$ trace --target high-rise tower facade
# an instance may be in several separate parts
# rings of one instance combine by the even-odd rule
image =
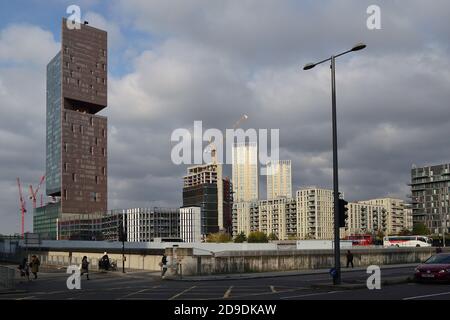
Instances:
[[[96,114],[107,106],[107,32],[81,23],[80,28],[68,29],[67,20],[63,18],[62,27],[61,49],[47,66],[46,146],[46,192],[48,196],[54,196],[58,205],[52,204],[52,219],[62,214],[87,214],[107,211],[107,118]],[[35,213],[39,226],[53,224],[53,220],[45,223],[47,207],[43,207]]]

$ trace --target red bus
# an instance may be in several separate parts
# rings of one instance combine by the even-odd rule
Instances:
[[[352,240],[352,245],[355,246],[367,246],[372,245],[374,244],[374,240],[372,235],[352,235],[345,237],[344,241],[345,240]]]

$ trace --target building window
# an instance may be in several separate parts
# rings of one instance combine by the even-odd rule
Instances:
[[[64,143],[64,152],[67,152],[68,150],[68,144],[66,143]]]
[[[74,134],[75,130],[75,126],[76,125],[72,124],[72,131]]]
[[[105,137],[106,137],[106,130],[104,129],[102,129],[102,136]]]
[[[102,170],[103,176],[106,176],[106,168],[104,167],[102,167]]]
[[[66,82],[67,80],[67,84],[70,84],[70,77],[67,77]]]
[[[68,170],[68,163],[65,163],[64,166],[64,171],[67,172]]]
[[[95,141],[95,145],[98,146],[98,139],[96,136]]]
[[[72,173],[72,179],[75,183],[76,181],[76,174],[74,173]]]
[[[106,57],[106,50],[102,50],[103,57]]]
[[[84,128],[81,124],[80,126],[80,133],[83,134],[84,130]]]
[[[98,184],[99,184],[99,177],[97,176],[95,176],[95,183]]]
[[[90,125],[93,126],[94,124],[94,120],[92,116],[90,119]]]
[[[102,148],[102,152],[103,156],[106,156],[106,149],[104,148]]]
[[[102,78],[102,81],[105,86],[106,84],[106,79],[104,78]]]
[[[66,46],[64,46],[64,51],[67,55],[69,52],[69,48]]]
[[[90,201],[95,202],[97,202],[98,198],[98,193],[94,192],[91,192],[90,195]]]
[[[68,122],[68,116],[66,112],[64,112],[64,121],[67,122]]]
[[[91,155],[94,155],[94,147],[92,146],[91,145],[90,150]]]
[[[64,199],[67,200],[68,200],[68,190],[66,189],[65,188],[63,194],[64,192]]]
[[[78,88],[80,86],[81,82],[78,78],[77,82]]]

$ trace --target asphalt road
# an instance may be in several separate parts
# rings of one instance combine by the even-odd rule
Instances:
[[[312,285],[331,283],[329,274],[302,275],[279,277],[234,280],[190,281],[162,280],[154,273],[139,272],[123,274],[117,273],[93,273],[89,282],[83,277],[80,290],[67,290],[66,282],[68,275],[62,270],[44,272],[39,274],[39,279],[35,281],[18,283],[16,289],[27,291],[23,292],[0,294],[0,299],[25,300],[71,300],[75,299],[90,300],[102,299],[113,300],[225,300],[319,300],[379,300],[422,300],[429,299],[450,300],[450,285],[405,283],[396,285],[382,286],[381,290],[355,289],[350,290],[327,288],[316,288]],[[382,279],[412,276],[413,267],[406,268],[382,269]],[[343,273],[343,281],[349,283],[364,283],[368,276],[363,270]]]

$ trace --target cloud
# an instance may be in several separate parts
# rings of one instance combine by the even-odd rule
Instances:
[[[307,72],[301,69],[302,64],[323,58],[350,47],[356,42],[364,40],[368,45],[365,50],[340,57],[337,62],[337,90],[340,184],[349,201],[390,195],[406,199],[411,164],[422,165],[450,162],[450,150],[446,147],[450,129],[449,99],[450,73],[448,31],[450,23],[445,14],[450,8],[446,1],[441,0],[424,7],[420,1],[399,2],[381,1],[382,30],[369,31],[366,27],[366,8],[372,1],[328,1],[319,5],[311,1],[165,1],[115,0],[103,11],[90,11],[85,17],[91,25],[109,29],[110,45],[110,68],[120,64],[125,72],[109,75],[109,106],[101,113],[109,117],[109,209],[145,206],[177,206],[181,204],[182,177],[187,166],[175,166],[170,159],[172,131],[177,128],[192,129],[194,120],[202,120],[204,128],[229,129],[245,112],[250,118],[241,124],[243,128],[280,128],[280,158],[292,160],[294,191],[299,187],[313,185],[332,188],[330,71],[326,63]],[[2,232],[15,231],[18,208],[15,176],[20,174],[26,184],[37,182],[45,165],[45,65],[59,48],[51,33],[37,26],[11,25],[0,31],[0,126],[1,202]],[[261,189],[264,190],[265,178],[260,178]],[[231,171],[228,166],[224,172],[229,175]]]
[[[12,25],[2,30],[0,34],[0,61],[3,63],[13,63],[24,64],[24,63],[36,66],[46,64],[49,56],[55,55],[59,48],[59,44],[55,42],[52,33],[37,26],[22,24],[17,25]]]

